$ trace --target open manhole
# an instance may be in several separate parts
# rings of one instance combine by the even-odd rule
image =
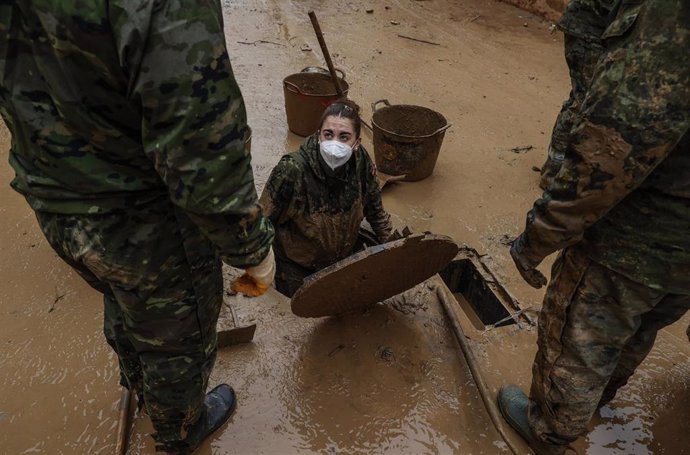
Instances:
[[[494,291],[494,286],[490,285],[485,277],[477,268],[475,262],[470,259],[460,259],[452,262],[443,270],[439,274],[474,326],[479,330],[483,330],[488,326],[499,327],[517,323]]]

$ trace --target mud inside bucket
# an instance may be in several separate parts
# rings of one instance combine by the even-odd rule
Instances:
[[[327,74],[308,72],[302,72],[287,76],[283,82],[287,120],[290,131],[301,136],[309,136],[318,129],[321,116],[328,105],[339,99],[331,77]],[[343,78],[339,78],[339,82],[344,95],[346,96],[349,88],[348,84]]]
[[[374,146],[376,166],[384,173],[392,175],[406,175],[405,181],[415,181],[423,179],[431,175],[437,160],[445,132],[450,125],[442,114],[435,111],[421,106],[409,105],[391,105],[386,102],[387,106],[377,110],[375,102],[372,121],[374,132]]]

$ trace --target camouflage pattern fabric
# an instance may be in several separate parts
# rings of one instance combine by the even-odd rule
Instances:
[[[222,284],[221,263],[215,248],[199,231],[182,210],[163,200],[143,205],[135,209],[116,211],[101,215],[67,215],[37,212],[39,223],[51,246],[69,264],[93,287],[104,294],[105,312],[104,328],[108,342],[117,353],[126,385],[143,394],[147,411],[157,432],[156,441],[167,450],[180,450],[184,448],[182,437],[185,428],[199,417],[208,380],[216,355],[216,324],[222,301]]]
[[[564,453],[566,445],[585,433],[589,422],[597,407],[611,400],[619,388],[624,385],[652,348],[658,331],[682,317],[690,308],[690,294],[671,294],[639,284],[590,260],[580,248],[574,247],[565,250],[553,266],[552,277],[539,318],[538,335],[538,350],[533,367],[533,377],[530,395],[529,421],[534,435],[543,443],[544,454],[553,455]]]
[[[0,33],[4,38],[0,42],[0,111],[12,135],[10,163],[17,174],[11,186],[24,195],[35,210],[67,214],[97,214],[138,206],[166,194],[178,206],[187,211],[201,230],[221,249],[227,262],[239,266],[257,265],[266,254],[272,239],[269,225],[261,215],[245,140],[249,135],[241,93],[234,79],[224,40],[222,12],[218,1],[208,0],[56,2],[29,0],[20,2],[0,2]]]
[[[544,454],[563,454],[567,444],[586,432],[586,426],[598,405],[611,399],[619,387],[623,386],[653,345],[657,331],[680,318],[690,307],[690,164],[688,133],[690,126],[690,66],[684,63],[690,53],[690,3],[683,0],[645,0],[644,4],[622,1],[616,17],[601,37],[607,40],[605,54],[600,58],[567,140],[567,154],[556,176],[528,214],[525,230],[513,247],[522,260],[535,267],[550,253],[566,248],[556,262],[539,319],[538,352],[534,362],[529,419],[533,433],[545,445]]]
[[[380,189],[376,177],[375,169],[366,150],[361,146],[344,166],[334,173],[320,158],[317,135],[311,135],[298,151],[284,156],[273,170],[261,196],[261,203],[265,212],[275,227],[276,233],[274,248],[277,260],[277,287],[284,278],[286,261],[294,262],[296,270],[312,273],[351,255],[358,239],[359,227],[365,216],[380,242],[385,242],[391,234],[392,227],[389,216],[383,208]]]
[[[524,233],[519,237],[514,248],[526,262],[535,268],[548,254],[581,242],[591,259],[637,282],[652,288],[682,294],[690,291],[690,238],[687,234],[690,223],[690,153],[688,133],[690,125],[690,65],[683,64],[690,52],[690,3],[679,0],[657,0],[633,6],[632,13],[622,3],[617,17],[603,35],[608,40],[606,53],[599,61],[591,84],[568,139],[568,153],[557,175],[528,214]]]
[[[570,0],[567,5],[557,25],[558,29],[562,31],[567,36],[575,37],[593,43],[601,42],[601,36],[614,17],[611,16],[620,0]],[[635,0],[635,3],[640,3],[644,0]]]
[[[248,129],[242,96],[233,76],[224,39],[222,12],[218,0],[134,1],[130,0],[49,2],[45,0],[0,1],[0,112],[12,135],[10,162],[16,173],[12,185],[36,211],[45,235],[59,255],[105,296],[105,337],[118,354],[124,384],[143,393],[161,448],[183,452],[185,427],[199,416],[216,349],[215,325],[222,293],[219,257],[233,266],[255,266],[268,254],[274,230],[259,208],[247,146]]]
[[[593,75],[595,66],[604,51],[604,46],[601,37],[604,31],[611,21],[610,17],[613,6],[614,0],[570,0],[558,24],[558,28],[564,33],[564,48],[566,62],[568,66],[571,82],[571,91],[568,98],[564,103],[553,127],[547,159],[541,169],[541,175],[540,188],[546,189],[560,169],[561,164],[565,158],[568,136],[573,126],[576,116]]]

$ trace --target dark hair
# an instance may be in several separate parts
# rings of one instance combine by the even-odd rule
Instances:
[[[361,132],[360,108],[354,101],[347,99],[343,99],[334,102],[327,107],[323,113],[320,122],[320,128],[322,127],[327,117],[332,116],[347,118],[352,120],[357,138],[359,137]]]

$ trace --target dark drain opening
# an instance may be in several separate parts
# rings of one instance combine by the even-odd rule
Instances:
[[[453,262],[439,274],[460,305],[468,316],[475,327],[482,330],[489,325],[494,325],[498,327],[517,323],[516,322],[495,294],[475,265],[470,259],[462,259]]]

